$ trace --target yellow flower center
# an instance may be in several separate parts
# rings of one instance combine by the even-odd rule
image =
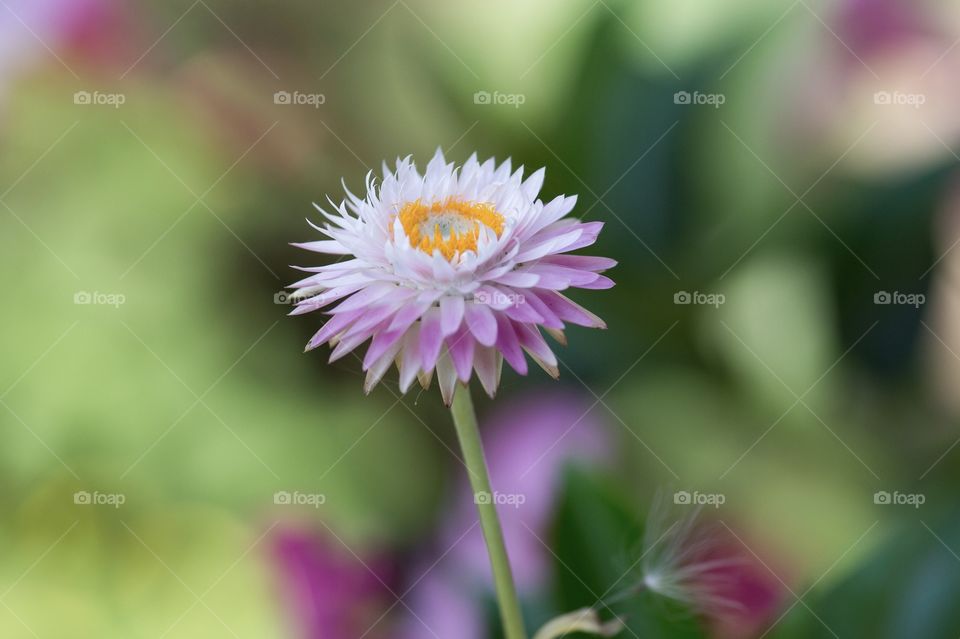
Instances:
[[[426,204],[419,200],[405,204],[398,214],[398,218],[412,245],[424,252],[430,254],[437,250],[449,261],[457,254],[470,250],[476,251],[481,224],[490,229],[498,236],[502,233],[504,225],[504,217],[498,213],[492,204],[470,201],[451,197],[444,200]]]

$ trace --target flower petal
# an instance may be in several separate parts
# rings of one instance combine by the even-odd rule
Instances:
[[[496,346],[506,360],[516,372],[522,375],[526,375],[528,368],[520,344],[510,320],[505,316],[501,314],[496,315],[498,329]]]
[[[365,355],[362,365],[362,370],[367,371],[386,353],[391,350],[396,353],[395,345],[399,345],[405,333],[405,329],[401,330],[385,331],[375,334]]]
[[[617,265],[617,261],[606,257],[579,255],[570,255],[564,254],[548,256],[542,259],[540,263],[552,264],[565,267],[596,272],[604,271],[612,268]]]
[[[424,371],[432,370],[435,366],[440,353],[443,337],[442,331],[440,325],[440,311],[436,308],[431,308],[426,312],[421,320],[420,339],[419,347],[421,360],[421,366]]]
[[[545,168],[540,168],[540,169],[531,174],[523,183],[521,187],[523,193],[529,200],[533,201],[541,190],[545,174]]]
[[[543,338],[538,329],[534,326],[523,324],[518,325],[514,324],[520,343],[524,349],[549,375],[555,379],[559,378],[559,371],[556,357]]]
[[[464,316],[464,300],[462,296],[456,295],[448,295],[440,298],[441,328],[444,336],[452,335],[459,328]]]
[[[409,327],[412,323],[421,318],[424,314],[433,304],[429,301],[422,301],[417,300],[408,302],[397,311],[387,329],[388,331],[403,330]]]
[[[574,242],[557,251],[558,252],[569,252],[592,245],[595,241],[600,231],[604,226],[604,222],[591,222],[578,225],[581,230],[581,236]]]
[[[380,381],[389,368],[401,346],[401,341],[397,340],[393,344],[369,369],[365,378],[364,389],[365,393],[369,394],[372,390]]]
[[[538,293],[540,298],[560,319],[577,325],[595,328],[606,328],[605,322],[597,316],[561,294],[550,291],[543,291]]]
[[[511,286],[521,288],[529,288],[537,285],[540,279],[539,274],[529,269],[523,270],[513,270],[493,280],[495,283],[506,286]]]
[[[528,244],[525,244],[520,252],[515,258],[517,262],[529,262],[537,260],[547,255],[559,252],[572,244],[582,236],[582,230],[576,228],[559,236],[540,241],[532,241]]]
[[[586,284],[577,284],[576,287],[591,290],[604,290],[612,288],[615,284],[610,278],[598,274],[594,280]]]
[[[329,290],[304,300],[298,302],[294,310],[288,314],[292,316],[299,315],[318,310],[329,304],[355,292],[361,288],[362,284],[347,286]]]
[[[336,345],[328,360],[329,363],[333,363],[351,352],[377,332],[378,326],[374,326],[363,330],[353,332],[352,330],[343,336]]]
[[[558,330],[562,330],[565,326],[563,322],[540,298],[537,291],[525,291],[523,300],[543,319],[538,323],[549,329]]]
[[[417,373],[418,382],[424,390],[428,390],[431,384],[434,372],[433,368],[426,371],[422,370]]]
[[[496,343],[497,329],[497,323],[492,310],[486,305],[475,303],[466,304],[466,322],[470,331],[479,343],[484,346],[492,346]]]
[[[451,335],[446,338],[447,350],[457,372],[459,379],[464,382],[468,382],[470,378],[473,362],[476,343],[473,337],[465,327],[461,327]]]
[[[532,306],[526,303],[526,296],[521,296],[516,298],[516,303],[503,311],[508,317],[517,322],[538,324],[543,322],[544,318],[534,310]]]
[[[353,295],[330,311],[335,314],[367,307],[374,301],[382,302],[388,296],[395,296],[401,299],[415,293],[410,289],[399,287],[395,285],[383,282],[376,282]]]
[[[441,392],[441,395],[445,405],[450,406],[452,401],[457,379],[457,373],[447,352],[443,352],[438,359],[436,366],[436,372]]]
[[[326,342],[348,328],[352,322],[362,315],[362,311],[359,310],[352,313],[346,313],[330,317],[320,330],[317,331],[306,346],[306,350],[311,350]]]
[[[329,254],[340,255],[350,254],[352,250],[342,245],[338,240],[321,240],[302,243],[291,243],[292,246],[314,252]]]
[[[474,355],[474,368],[477,372],[477,376],[486,393],[493,398],[499,385],[500,376],[500,372],[502,365],[502,357],[495,348],[481,346],[477,346]]]
[[[405,335],[400,355],[399,378],[400,389],[402,393],[406,393],[415,378],[420,368],[420,359],[419,344],[420,324],[414,324]]]

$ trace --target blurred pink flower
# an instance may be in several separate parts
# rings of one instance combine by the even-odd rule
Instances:
[[[492,601],[492,580],[470,488],[465,480],[455,490],[452,503],[441,522],[437,540],[426,543],[401,578],[392,578],[385,559],[364,558],[362,563],[322,537],[286,530],[275,542],[276,554],[283,576],[285,601],[300,624],[304,639],[336,639],[360,636],[376,623],[366,638],[419,639],[430,636],[478,639],[488,636],[485,602]],[[566,463],[596,463],[611,457],[612,445],[590,402],[575,393],[551,391],[503,404],[482,422],[493,488],[499,497],[503,531],[519,591],[528,598],[548,588],[552,558],[544,544]],[[702,527],[692,518],[680,522],[683,526],[662,538],[659,551],[647,556],[641,577],[659,574],[662,583],[638,585],[684,601],[703,614],[714,638],[729,639],[755,636],[773,620],[786,593],[778,580],[729,531],[717,526]],[[406,604],[395,606],[398,618],[377,620],[395,601],[381,578]],[[654,514],[648,527],[664,532],[663,522]]]
[[[608,601],[625,599],[646,591],[681,602],[690,610],[704,619],[712,637],[719,639],[740,639],[757,635],[772,622],[781,608],[787,589],[742,540],[742,535],[725,525],[702,518],[700,508],[694,508],[681,515],[664,507],[662,502],[656,502],[648,517],[638,571],[634,584]]]
[[[893,49],[912,38],[924,33],[933,35],[933,30],[926,27],[924,19],[913,3],[899,0],[847,0],[840,6],[836,22],[836,30],[843,43],[859,56],[864,57],[876,55],[885,50]],[[848,62],[851,66],[860,64],[855,58],[849,56]]]
[[[780,582],[773,576],[761,562],[743,548],[736,539],[729,536],[720,540],[715,550],[716,556],[728,556],[734,554],[741,558],[740,562],[719,569],[728,585],[728,596],[738,604],[736,608],[710,619],[711,635],[719,639],[736,639],[758,636],[773,623],[781,611],[787,592]]]
[[[443,520],[438,540],[423,551],[402,582],[395,587],[389,560],[383,557],[358,559],[324,536],[289,528],[274,536],[274,557],[280,574],[283,601],[298,624],[298,635],[306,639],[355,639],[373,627],[366,639],[384,636],[422,639],[428,635],[474,639],[486,636],[483,600],[492,593],[491,576],[471,492],[465,480],[457,489],[450,515]],[[487,422],[485,441],[493,487],[499,495],[522,496],[522,504],[499,506],[506,542],[519,589],[528,593],[544,586],[550,562],[549,553],[537,539],[544,537],[559,486],[562,466],[569,461],[587,462],[601,459],[608,451],[604,431],[585,400],[567,392],[549,392],[502,405]],[[402,596],[412,613],[400,620],[400,633],[391,633],[391,619],[377,619],[395,602],[390,589]]]
[[[960,69],[960,51],[954,45],[959,35],[941,10],[931,4],[896,0],[844,0],[832,15],[823,11],[824,30],[822,35],[824,46],[810,48],[786,77],[783,131],[792,137],[786,142],[796,155],[801,147],[813,155],[823,154],[830,161],[842,156],[844,167],[851,173],[883,175],[926,168],[952,159],[949,148],[960,136],[960,88],[955,81]]]
[[[76,59],[97,64],[111,65],[122,64],[129,56],[121,55],[126,48],[120,44],[131,40],[132,22],[116,0],[5,0],[0,6],[0,81],[6,81],[20,69],[42,61],[55,61],[53,54],[72,67]]]
[[[325,535],[287,528],[273,536],[273,552],[281,577],[280,589],[282,601],[296,625],[297,636],[306,639],[355,639],[368,631],[393,601],[388,585],[392,571],[386,559],[369,558],[362,561],[345,550],[338,542],[329,540]],[[369,639],[384,637],[385,623],[382,628],[375,628],[366,635]]]
[[[723,587],[723,595],[732,605],[707,613],[707,622],[711,636],[717,639],[739,639],[758,636],[772,624],[782,610],[782,605],[787,595],[787,591],[778,578],[727,529],[714,527],[711,531],[712,541],[700,557],[700,561],[713,562],[715,566],[707,577]]]
[[[136,19],[116,0],[74,0],[67,2],[61,0],[62,9],[58,13],[54,26],[63,48],[70,52],[74,58],[79,58],[89,64],[107,67],[121,67],[125,70],[138,59],[149,44],[135,44],[141,40]]]
[[[604,424],[596,417],[600,407],[591,408],[590,403],[577,394],[567,392],[546,392],[502,405],[486,420],[489,425],[483,433],[493,489],[509,502],[513,496],[522,501],[519,505],[501,504],[498,509],[518,588],[523,591],[542,587],[550,560],[545,548],[534,535],[543,538],[560,488],[561,472],[567,463],[589,464],[605,457],[609,451]],[[473,578],[488,584],[490,576],[480,528],[475,528],[451,553]],[[451,544],[476,517],[472,493],[464,480],[445,534],[445,540]]]
[[[587,401],[576,393],[550,391],[503,404],[488,418],[481,420],[492,486],[501,503],[498,507],[507,548],[520,594],[530,594],[545,587],[552,558],[545,545],[548,525],[560,486],[562,469],[568,462],[591,463],[607,457],[610,449],[603,426]],[[420,619],[441,637],[455,636],[459,639],[475,639],[486,635],[481,602],[492,594],[492,579],[474,504],[474,496],[464,480],[458,489],[449,517],[443,525],[440,540],[411,575],[420,582],[411,586],[410,604],[417,617],[409,619],[402,636],[420,639],[423,635]],[[439,562],[436,556],[445,553]]]

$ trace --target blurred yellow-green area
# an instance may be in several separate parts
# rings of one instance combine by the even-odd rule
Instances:
[[[579,194],[575,215],[607,224],[591,254],[615,257],[615,289],[571,295],[607,321],[608,331],[569,330],[558,383],[535,369],[525,379],[507,370],[496,401],[478,400],[482,423],[498,405],[575,398],[609,452],[594,471],[622,492],[641,518],[656,490],[725,497],[715,517],[731,527],[781,585],[797,595],[839,583],[903,533],[927,538],[953,580],[960,574],[960,546],[937,526],[950,516],[960,472],[960,305],[956,287],[960,270],[960,84],[960,5],[946,0],[669,0],[273,2],[213,0],[3,0],[0,4],[0,244],[4,298],[0,344],[0,501],[0,636],[15,638],[361,637],[305,619],[276,538],[286,530],[321,536],[351,561],[384,564],[385,601],[360,612],[371,637],[398,637],[412,611],[404,592],[446,547],[437,541],[463,473],[450,420],[435,388],[400,396],[395,375],[366,397],[360,361],[350,356],[328,366],[326,347],[304,355],[302,347],[323,321],[317,314],[291,318],[285,288],[315,257],[287,244],[320,238],[304,221],[346,186],[360,194],[366,174],[409,154],[422,166],[438,147],[459,164],[473,152],[547,170],[544,195]],[[942,626],[897,636],[957,636]],[[895,501],[922,494],[921,508]],[[353,586],[340,574],[332,591]]]

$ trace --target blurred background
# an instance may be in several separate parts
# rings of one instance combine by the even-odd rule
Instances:
[[[701,503],[720,543],[746,559],[729,581],[736,614],[697,614],[639,594],[621,602],[634,637],[956,637],[960,632],[960,517],[955,498],[960,472],[960,104],[960,5],[946,0],[669,0],[269,2],[214,0],[0,0],[0,250],[5,298],[0,335],[0,501],[0,634],[4,637],[484,638],[498,636],[488,571],[451,424],[435,390],[399,397],[394,376],[367,398],[357,359],[326,364],[326,352],[301,353],[321,316],[286,318],[292,264],[310,265],[311,256],[287,245],[312,238],[313,203],[342,197],[341,180],[360,193],[366,173],[409,153],[423,165],[438,146],[459,163],[473,152],[547,170],[544,195],[579,193],[578,216],[607,223],[593,254],[614,256],[616,289],[572,296],[607,320],[609,331],[569,330],[559,383],[535,371],[526,379],[507,371],[496,402],[478,399],[495,489],[519,497],[501,508],[531,630],[554,614],[597,603],[633,584],[640,537],[656,495],[682,513]]]

